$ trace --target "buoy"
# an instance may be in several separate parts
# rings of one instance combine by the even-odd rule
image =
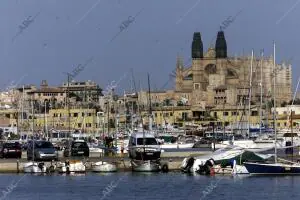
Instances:
[[[161,168],[162,172],[167,173],[169,171],[168,166],[167,164],[163,164]]]
[[[66,168],[66,173],[69,174],[70,174],[70,170],[68,165]]]
[[[215,175],[215,171],[213,167],[211,167],[210,170],[210,175],[213,176]]]

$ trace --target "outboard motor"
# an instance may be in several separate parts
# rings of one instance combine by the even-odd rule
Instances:
[[[191,173],[191,169],[193,166],[195,160],[192,156],[191,158],[188,158],[186,162],[184,168],[183,166],[183,171],[189,173]]]
[[[203,166],[200,166],[200,169],[197,171],[201,174],[209,175],[211,173],[210,169],[214,166],[214,162],[215,163],[213,159],[212,158],[208,160],[207,160]]]
[[[71,161],[67,160],[65,162],[66,169],[66,173],[69,174],[70,174],[70,162]]]
[[[44,163],[39,163],[38,166],[41,170],[42,171],[43,171]]]

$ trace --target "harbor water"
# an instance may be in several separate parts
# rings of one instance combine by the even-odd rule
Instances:
[[[122,173],[100,174],[89,173],[81,175],[56,175],[4,174],[0,175],[0,199],[15,199],[24,200],[26,199],[35,200],[39,199],[44,200],[51,200],[55,199],[64,200],[68,199],[77,200],[94,200],[103,199],[123,200],[127,199],[131,200],[135,199],[140,200],[182,200],[225,199],[235,199],[239,200],[248,199],[262,199],[266,200],[271,199],[300,199],[300,183],[300,176],[266,176],[262,177],[258,176],[211,176],[189,175],[177,172],[165,173],[129,173]]]

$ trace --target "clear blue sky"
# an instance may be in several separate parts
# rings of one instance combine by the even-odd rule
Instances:
[[[151,77],[151,84],[153,89],[160,89],[167,81],[171,72],[175,67],[177,53],[182,55],[186,61],[190,58],[191,44],[193,32],[197,31],[201,32],[205,50],[209,47],[209,43],[216,35],[220,25],[225,19],[236,14],[242,10],[235,20],[225,30],[229,55],[235,55],[250,54],[252,47],[258,55],[261,48],[265,50],[265,54],[269,56],[272,52],[272,40],[277,41],[277,62],[292,59],[293,69],[293,82],[295,86],[299,75],[300,31],[299,27],[300,11],[300,0],[198,0],[45,0],[0,0],[0,23],[1,27],[0,36],[0,63],[1,67],[0,84],[2,89],[13,80],[17,82],[22,76],[26,75],[18,84],[40,84],[42,79],[47,79],[49,84],[57,85],[67,78],[62,72],[70,72],[79,64],[94,56],[94,60],[75,78],[79,80],[93,79],[104,88],[112,80],[118,81],[125,73],[129,74],[120,82],[119,91],[130,88],[130,68],[132,68],[135,75],[136,84],[141,83],[142,87],[146,87],[148,71]],[[22,22],[30,16],[36,15],[40,13],[30,25],[12,42],[12,38],[16,35]],[[127,20],[129,16],[134,16],[139,12],[139,16],[112,41],[108,42],[119,32],[121,23]],[[168,84],[169,89],[173,84]]]

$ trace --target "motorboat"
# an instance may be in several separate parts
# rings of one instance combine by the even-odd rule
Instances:
[[[149,160],[145,161],[139,160],[133,160],[131,161],[132,171],[137,172],[156,172],[160,171],[160,164],[158,162]]]
[[[93,172],[116,172],[117,170],[117,166],[115,164],[107,163],[109,162],[100,161],[99,162],[93,163],[91,164],[91,168]]]
[[[72,173],[70,172],[77,173],[84,173],[86,172],[86,168],[85,164],[81,161],[73,160],[70,161],[62,162],[57,163],[57,165],[56,167],[59,173]]]
[[[257,160],[262,161],[268,159],[273,155],[266,154],[262,154],[256,151],[252,151],[248,149],[244,149],[239,147],[228,147],[223,149],[220,149],[209,155],[200,156],[196,157],[191,157],[185,158],[182,162],[181,167],[182,171],[188,173],[192,173],[209,174],[211,169],[218,172],[225,173],[222,171],[231,171],[235,170],[235,173],[247,173],[242,163],[247,160]],[[234,163],[238,161],[238,164]]]
[[[47,171],[47,169],[44,163],[42,162],[40,163],[36,162],[30,161],[23,164],[23,169],[24,173],[46,173]]]

